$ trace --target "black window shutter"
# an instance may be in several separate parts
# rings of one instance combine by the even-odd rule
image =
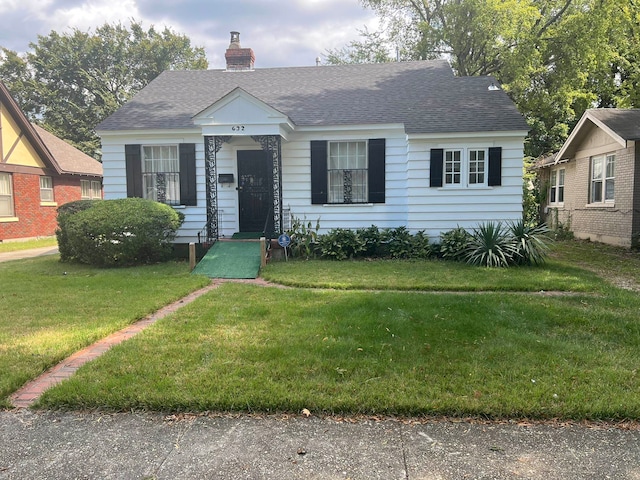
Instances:
[[[443,167],[444,149],[431,149],[430,156],[430,187],[443,187]]]
[[[127,190],[127,197],[135,197],[142,198],[143,196],[142,179],[142,173],[141,169],[142,165],[141,146],[137,144],[127,144],[125,148],[126,178]]]
[[[327,187],[328,183],[327,170],[327,141],[311,141],[311,204],[322,204],[327,203]]]
[[[369,196],[368,201],[371,203],[385,203],[385,162],[386,146],[385,139],[370,139],[368,143],[368,180]]]
[[[491,147],[489,148],[488,177],[488,186],[501,186],[501,171],[502,147]]]
[[[180,173],[180,205],[193,206],[197,205],[196,192],[196,169],[195,148],[195,144],[191,143],[187,144],[179,144]]]

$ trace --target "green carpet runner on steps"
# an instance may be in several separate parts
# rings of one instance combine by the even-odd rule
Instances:
[[[258,276],[261,260],[261,253],[260,242],[252,241],[217,241],[209,250],[200,262],[196,266],[192,273],[196,274],[205,275],[211,278],[244,279],[252,279]]]

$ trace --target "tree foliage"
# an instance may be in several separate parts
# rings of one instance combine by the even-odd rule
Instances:
[[[191,47],[190,39],[167,28],[159,32],[152,26],[146,30],[139,22],[131,21],[129,28],[121,24],[104,24],[93,32],[85,32],[75,29],[70,33],[61,34],[53,31],[47,36],[38,36],[38,42],[30,44],[31,51],[21,55],[0,46],[0,78],[7,86],[30,119],[36,120],[51,132],[73,144],[90,155],[95,155],[99,147],[99,140],[93,131],[97,124],[117,109],[165,69],[205,69],[208,65],[203,47]]]
[[[363,40],[352,42],[347,49],[330,52],[327,59],[330,63],[391,60],[388,55],[369,56],[369,51],[388,52],[397,50],[403,60],[447,58],[458,75],[494,75],[514,100],[529,123],[531,130],[525,153],[533,157],[557,150],[586,108],[599,107],[640,107],[640,70],[638,63],[640,52],[640,0],[360,0],[363,5],[375,11],[380,18],[381,28],[378,32],[361,32]]]

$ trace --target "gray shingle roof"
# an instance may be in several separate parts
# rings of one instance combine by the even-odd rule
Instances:
[[[640,109],[628,109],[604,108],[602,109],[594,109],[588,110],[588,114],[599,120],[621,137],[626,140],[636,140],[640,139]]]
[[[165,71],[126,104],[97,127],[98,131],[142,129],[169,129],[194,128],[192,117],[238,87],[286,115],[297,126],[308,126],[403,123],[407,133],[438,133],[528,130],[528,126],[505,92],[501,90],[492,91],[487,88],[498,81],[490,77],[455,77],[446,60],[430,61],[308,67],[273,68],[239,72],[219,70],[184,71]]]
[[[103,168],[101,163],[39,126],[35,124],[31,124],[59,166],[63,173],[67,173],[102,177],[103,173]]]

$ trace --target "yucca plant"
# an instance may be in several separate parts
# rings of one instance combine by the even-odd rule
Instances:
[[[478,266],[495,267],[507,267],[512,261],[514,254],[514,243],[506,233],[504,226],[501,222],[484,222],[474,229],[465,252],[465,261],[469,264]]]
[[[508,222],[508,232],[514,244],[514,253],[513,260],[515,264],[536,265],[544,263],[549,250],[551,239],[549,235],[550,231],[546,225],[544,224],[533,227],[526,224],[523,219],[518,222]]]

